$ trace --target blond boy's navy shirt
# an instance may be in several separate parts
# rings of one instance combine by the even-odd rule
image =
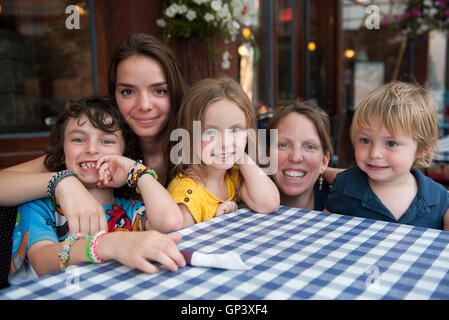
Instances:
[[[369,186],[367,174],[361,170],[357,165],[338,174],[332,186],[328,199],[327,209],[331,212],[359,217],[386,221],[436,229],[443,229],[443,218],[445,213],[449,206],[449,193],[443,186],[426,176],[417,169],[412,169],[411,172],[414,176],[418,184],[418,190],[417,194],[409,207],[398,221],[376,195]]]

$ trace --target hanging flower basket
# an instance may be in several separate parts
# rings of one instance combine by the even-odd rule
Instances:
[[[437,30],[441,31],[447,35],[449,35],[449,0],[400,0],[399,5],[404,7],[404,13],[400,15],[395,15],[394,19],[399,22],[400,29],[401,33],[412,39],[416,39],[419,35],[432,30]]]
[[[220,54],[220,51],[216,50],[213,42],[216,37],[223,38],[234,42],[242,26],[250,27],[257,23],[257,11],[253,5],[253,0],[178,0],[166,0],[163,6],[163,14],[161,18],[156,21],[157,25],[163,29],[163,37],[166,42],[174,38],[182,38],[186,39],[197,38],[201,39],[207,43],[208,51],[209,56]],[[232,56],[229,52],[223,51],[221,56],[222,60],[220,67],[223,69],[229,69]]]

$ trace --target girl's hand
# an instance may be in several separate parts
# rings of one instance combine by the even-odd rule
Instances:
[[[245,153],[243,163],[238,164],[240,174],[242,175],[242,184],[238,195],[247,206],[253,211],[266,214],[274,212],[279,207],[280,199],[279,190],[275,184],[254,161],[254,160]]]
[[[102,206],[98,200],[92,195],[76,177],[71,176],[60,181],[57,185],[55,191],[55,195],[58,203],[68,222],[70,232],[76,233],[77,232],[92,234],[100,230],[108,231],[108,226],[105,214]]]
[[[236,154],[236,162],[235,164],[240,167],[240,165],[245,164],[247,163],[248,155],[246,152],[244,152],[240,154]]]
[[[152,274],[158,272],[159,268],[149,262],[149,260],[158,262],[167,268],[171,271],[177,271],[179,267],[184,267],[186,263],[176,244],[181,238],[181,234],[173,235],[163,234],[157,231],[130,232],[119,232],[107,234],[100,239],[97,248],[98,255],[106,260],[112,259],[133,268],[137,268],[144,272]]]
[[[232,201],[227,201],[225,202],[224,202],[219,205],[218,206],[215,213],[215,217],[221,216],[221,215],[232,212],[238,210],[238,206],[236,202]]]
[[[126,184],[128,176],[128,172],[135,162],[135,161],[125,157],[116,155],[108,155],[100,158],[97,162],[96,167],[98,170],[98,178],[97,187],[101,188],[104,187],[118,188]]]

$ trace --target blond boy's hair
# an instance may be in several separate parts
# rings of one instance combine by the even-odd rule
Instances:
[[[360,128],[375,129],[373,126],[379,120],[393,136],[401,132],[410,135],[417,143],[417,154],[421,154],[424,156],[416,158],[413,166],[420,167],[428,167],[432,161],[437,143],[438,135],[437,110],[428,92],[422,87],[418,85],[404,82],[395,81],[384,85],[373,91],[366,97],[362,101],[358,106],[354,114],[350,131],[350,137],[354,146],[356,135]]]

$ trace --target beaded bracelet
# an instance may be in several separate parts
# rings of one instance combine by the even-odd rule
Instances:
[[[62,247],[58,255],[58,257],[60,260],[60,267],[61,271],[66,269],[65,263],[69,260],[70,251],[71,247],[77,240],[82,239],[86,239],[90,237],[89,235],[82,233],[73,233],[69,235],[68,235],[66,239],[62,242]]]
[[[154,169],[149,169],[146,167],[142,168],[144,169],[139,170],[135,173],[136,177],[135,179],[136,181],[136,192],[140,194],[140,190],[139,189],[137,186],[138,180],[145,174],[149,174],[154,177],[153,178],[157,180],[158,178],[158,177]]]
[[[128,173],[127,182],[127,183],[130,188],[135,188],[131,185],[131,181],[134,174],[136,170],[138,164],[142,164],[142,160],[138,159],[133,165],[130,169]]]
[[[99,231],[90,237],[86,245],[85,249],[86,255],[88,259],[91,263],[99,264],[100,263],[104,263],[104,259],[101,258],[97,253],[97,247],[99,239],[107,233],[106,231]]]
[[[63,179],[70,176],[74,176],[77,177],[77,176],[72,170],[66,169],[61,171],[60,171],[53,175],[49,182],[47,186],[47,194],[49,198],[54,199],[55,199],[55,189],[57,184]]]

